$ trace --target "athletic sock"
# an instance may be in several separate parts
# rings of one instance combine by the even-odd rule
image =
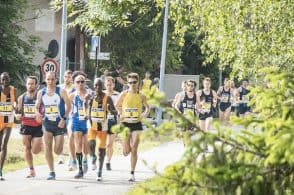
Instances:
[[[98,152],[99,151],[98,155],[99,157],[99,172],[101,170],[102,171],[104,161],[106,150],[105,148],[99,148]]]
[[[78,162],[79,167],[79,171],[80,171],[84,170],[82,168],[82,164],[83,154],[81,153],[76,153],[76,155]]]

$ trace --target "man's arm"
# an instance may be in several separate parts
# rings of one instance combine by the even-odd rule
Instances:
[[[107,99],[108,111],[110,111],[113,115],[117,115],[117,111],[112,100],[110,96],[109,95]]]
[[[40,89],[37,94],[37,97],[35,106],[36,120],[37,122],[41,122],[42,120],[42,116],[40,112],[38,111],[40,111],[41,101],[42,92]]]
[[[174,105],[174,108],[180,113],[182,112],[180,111],[179,108],[181,101],[183,101],[184,97],[183,94],[178,94],[176,97]]]
[[[218,98],[217,93],[213,90],[212,89],[213,99],[213,105],[215,108],[217,104],[217,100]]]
[[[119,115],[121,115],[122,111],[122,103],[126,93],[125,91],[124,91],[119,94],[121,95],[119,95],[117,100],[115,104],[115,107],[118,112]]]
[[[148,115],[150,110],[149,105],[148,105],[146,96],[142,95],[141,94],[142,99],[142,103],[145,109],[143,113],[142,112],[142,117],[145,118],[147,118]]]
[[[23,95],[21,95],[20,97],[19,95],[17,102],[17,106],[16,113],[15,114],[16,120],[20,120],[21,118],[22,104]]]
[[[65,116],[60,116],[63,117],[68,117],[69,114],[71,110],[71,101],[68,96],[66,91],[63,89],[59,89],[61,90],[60,93],[62,99],[64,100],[65,104]]]

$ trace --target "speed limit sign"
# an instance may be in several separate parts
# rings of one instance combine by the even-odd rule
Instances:
[[[55,60],[51,59],[48,59],[44,61],[41,66],[41,69],[43,76],[44,79],[46,74],[48,72],[53,72],[57,73],[59,69],[59,65],[58,64]]]

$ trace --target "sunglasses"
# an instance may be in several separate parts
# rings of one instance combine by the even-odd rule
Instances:
[[[194,86],[193,84],[187,84],[187,86],[191,87],[195,87]]]
[[[137,81],[131,81],[133,82],[128,82],[128,84],[137,84]]]
[[[83,80],[79,80],[81,81],[76,81],[77,84],[84,84],[86,82]]]

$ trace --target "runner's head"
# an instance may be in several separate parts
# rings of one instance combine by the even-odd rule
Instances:
[[[103,89],[103,80],[99,78],[96,78],[94,81],[94,89],[96,93],[97,94],[101,94]]]
[[[105,88],[110,91],[114,91],[113,90],[115,86],[115,81],[113,77],[109,76],[105,78]]]
[[[186,83],[187,89],[188,92],[193,92],[194,91],[196,86],[196,82],[192,80],[187,80],[187,85]]]
[[[229,78],[225,78],[224,81],[224,86],[226,87],[230,87],[230,82]]]
[[[127,76],[127,80],[129,88],[129,89],[133,90],[137,90],[138,89],[139,75],[136,73],[129,73]]]
[[[205,77],[203,81],[203,88],[206,89],[210,89],[211,85],[211,79],[209,77]]]
[[[181,89],[184,91],[186,91],[187,87],[187,80],[183,80],[185,81],[182,81],[181,85]]]
[[[68,85],[72,82],[72,76],[73,72],[70,70],[66,70],[63,77],[64,78],[64,82],[67,86]]]
[[[57,79],[56,74],[55,72],[47,72],[46,75],[45,82],[46,80],[46,85],[52,87],[56,86]]]
[[[116,68],[116,69],[118,73],[122,73],[124,69],[124,67],[120,65]],[[121,64],[121,63],[120,62],[120,64]]]
[[[5,87],[9,86],[10,84],[10,77],[8,73],[7,72],[3,72],[1,75],[1,82],[0,83]]]
[[[78,90],[82,90],[86,88],[86,74],[84,72],[80,71],[75,71],[72,76],[74,83],[75,89]]]
[[[247,88],[249,84],[249,83],[248,79],[243,79],[242,82],[242,87]]]
[[[145,75],[145,79],[150,79],[150,72],[148,71],[146,71]]]
[[[36,91],[38,81],[36,76],[28,76],[26,80],[26,88],[29,93],[31,93],[35,92],[35,89]]]

